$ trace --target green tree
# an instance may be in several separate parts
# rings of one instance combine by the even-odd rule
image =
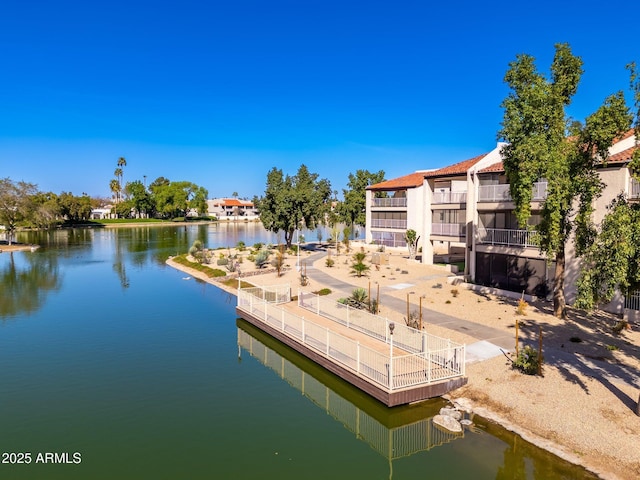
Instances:
[[[511,194],[516,206],[514,215],[524,229],[530,216],[533,183],[544,178],[548,181],[547,194],[542,207],[540,224],[536,226],[541,250],[551,260],[555,260],[554,289],[554,314],[562,319],[567,315],[564,291],[565,265],[566,261],[565,248],[574,226],[578,237],[577,252],[594,230],[590,222],[594,199],[600,194],[602,187],[595,167],[606,161],[608,149],[613,143],[615,137],[628,129],[631,121],[622,93],[610,96],[594,114],[587,118],[584,125],[575,122],[571,124],[565,111],[577,89],[582,73],[582,59],[573,55],[568,44],[557,44],[554,59],[551,66],[551,80],[546,78],[536,70],[533,56],[519,55],[511,65],[504,78],[512,90],[502,104],[504,115],[499,137],[509,143],[502,149],[505,172],[509,181]]]
[[[310,173],[305,165],[301,165],[296,175],[292,176],[284,176],[282,170],[274,168],[267,174],[267,183],[264,196],[255,200],[264,228],[275,233],[283,230],[287,247],[291,247],[294,232],[303,225],[307,228],[312,229],[322,222],[330,204],[331,190],[329,181],[325,179],[318,179],[318,174]]]
[[[11,245],[15,231],[19,223],[30,220],[34,210],[33,197],[37,194],[37,189],[36,185],[22,181],[15,182],[8,178],[0,179],[0,225],[4,226],[8,243]]]
[[[385,172],[381,170],[376,173],[372,173],[367,170],[358,169],[355,174],[349,174],[348,189],[343,189],[344,200],[339,204],[338,209],[340,220],[353,228],[354,224],[362,226],[366,225],[366,187],[385,181]]]
[[[131,206],[139,217],[147,216],[153,214],[155,209],[153,198],[150,192],[145,187],[143,183],[138,180],[126,184],[125,191],[128,197],[131,201]]]
[[[38,228],[50,228],[57,224],[61,216],[58,196],[52,192],[37,192],[32,198],[34,210],[32,217],[32,225]]]

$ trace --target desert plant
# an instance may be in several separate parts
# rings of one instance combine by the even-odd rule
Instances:
[[[523,373],[529,375],[534,375],[538,372],[540,364],[540,356],[537,350],[529,345],[527,345],[522,349],[520,349],[517,357],[512,364],[512,368],[518,369]]]
[[[238,241],[236,245],[236,249],[241,252],[245,250],[246,249],[246,245],[245,242],[241,241]]]
[[[276,269],[277,273],[277,277],[280,277],[282,273],[282,270],[284,266],[285,257],[282,251],[278,250],[275,257],[272,261],[271,263]]]
[[[457,288],[453,288],[450,292],[455,299],[459,294],[459,290]]]
[[[419,329],[419,315],[417,311],[413,311],[409,313],[409,318],[403,317],[406,325],[410,327],[415,329]]]
[[[229,264],[229,259],[224,257],[223,258],[219,258],[216,263],[217,263],[218,266],[225,266]]]
[[[352,258],[353,258],[353,262],[351,265],[352,271],[349,273],[356,274],[359,278],[371,268],[367,265],[362,262],[366,256],[365,252],[361,251],[355,253]]]
[[[270,251],[265,249],[264,250],[260,250],[255,257],[254,263],[258,269],[262,268],[268,261],[270,255]]]
[[[409,255],[410,259],[414,259],[416,255],[418,242],[420,237],[415,230],[409,228],[405,233],[404,237],[409,251]]]
[[[328,267],[333,267],[335,263],[335,261],[329,257],[327,257],[325,261],[325,265]]]
[[[519,315],[524,315],[526,314],[526,310],[529,305],[528,304],[523,298],[519,298],[518,305],[516,309],[516,314]]]
[[[349,228],[345,227],[343,230],[343,243],[345,247],[347,253],[349,253],[350,249],[350,241],[349,237],[351,232]]]
[[[202,242],[199,240],[195,240],[189,250],[189,254],[199,263],[204,263],[205,257],[204,248]]]
[[[325,296],[330,294],[333,292],[328,288],[324,288],[318,291],[312,293],[314,293],[320,296]]]

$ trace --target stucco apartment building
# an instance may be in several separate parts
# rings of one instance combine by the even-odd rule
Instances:
[[[514,214],[515,205],[512,200],[503,165],[501,151],[503,144],[499,144],[490,152],[440,169],[419,171],[370,186],[366,193],[366,242],[395,247],[407,247],[403,237],[407,229],[413,229],[420,235],[421,261],[426,264],[465,260],[465,274],[469,280],[475,283],[538,296],[547,296],[551,290],[554,268],[553,262],[548,263],[537,247],[533,231],[520,228]],[[622,192],[629,198],[640,198],[640,185],[631,176],[627,167],[636,146],[636,138],[630,130],[611,149],[607,165],[599,169],[600,176],[606,186],[602,196],[596,201],[594,220],[598,223],[603,219],[608,203]],[[571,244],[567,250],[566,293],[568,302],[572,303],[575,298],[575,285],[579,272],[579,263]],[[547,192],[547,181],[542,178],[534,184],[529,225],[533,226],[540,222],[540,212]],[[609,309],[620,311],[624,300],[620,297]]]

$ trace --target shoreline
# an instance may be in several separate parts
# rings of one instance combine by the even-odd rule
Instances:
[[[477,380],[480,375],[485,375],[485,367],[489,370],[499,368],[503,369],[504,359],[498,358],[498,362],[494,359],[482,361],[487,366],[480,366],[480,372],[473,372],[479,367],[474,364],[467,369],[467,376],[470,380],[469,385],[442,397],[453,403],[458,403],[468,407],[476,414],[518,435],[528,442],[555,455],[568,462],[580,466],[604,479],[616,480],[635,477],[640,470],[640,466],[633,463],[624,464],[624,451],[613,450],[613,455],[584,450],[585,446],[578,446],[553,434],[553,429],[546,433],[544,428],[540,428],[540,433],[535,433],[536,421],[527,416],[526,411],[524,415],[505,415],[499,412],[520,413],[517,406],[511,405],[509,398],[492,397],[491,392],[481,386],[471,385],[471,377]],[[171,267],[211,284],[232,295],[237,295],[236,290],[213,279],[200,272],[174,262],[170,258],[165,262]],[[526,384],[529,379],[535,381],[540,377],[530,377],[517,373],[512,373],[521,383]],[[515,387],[510,395],[528,395]],[[638,421],[636,416],[629,412],[629,421]],[[551,405],[543,408],[543,412],[557,407]],[[573,398],[567,397],[565,403],[574,402]],[[313,290],[323,286],[313,284]],[[270,282],[257,282],[264,285]],[[552,368],[545,365],[546,370]],[[483,380],[491,380],[488,376]],[[585,418],[583,423],[590,421]],[[629,445],[632,450],[635,445]],[[263,275],[256,275],[255,279]],[[525,407],[529,404],[525,401]]]

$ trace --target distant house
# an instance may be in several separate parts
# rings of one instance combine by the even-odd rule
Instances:
[[[220,198],[207,200],[209,215],[214,215],[220,219],[235,217],[239,217],[252,218],[258,215],[253,202],[232,198]]]
[[[112,213],[113,205],[107,205],[100,208],[96,208],[92,209],[90,216],[92,220],[104,219],[115,218]]]

